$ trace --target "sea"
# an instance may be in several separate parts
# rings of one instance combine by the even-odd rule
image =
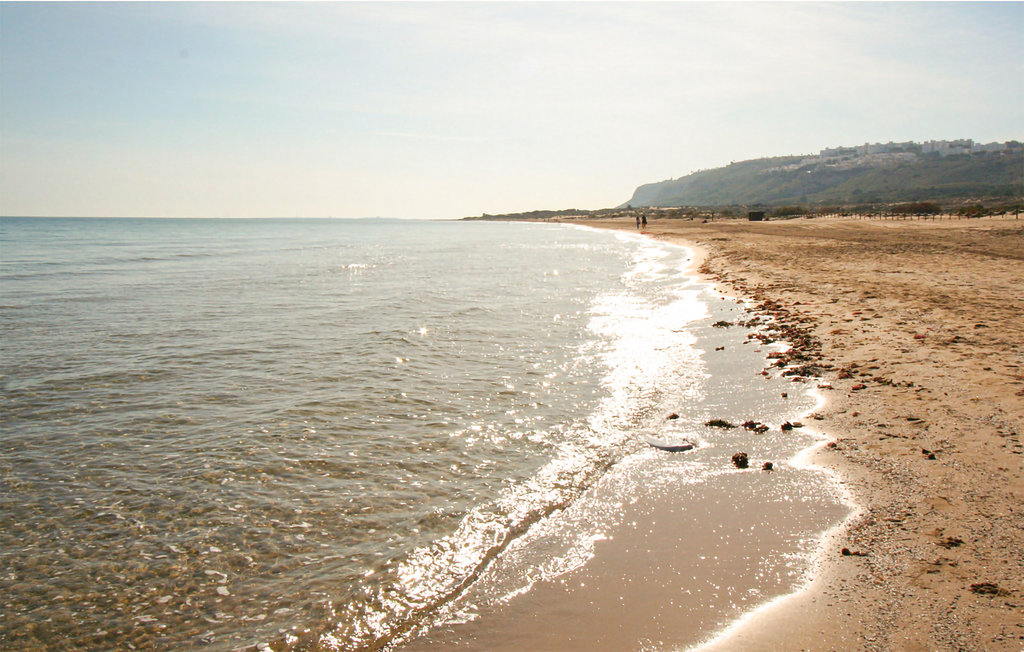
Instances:
[[[721,295],[694,275],[692,250],[637,234],[556,224],[380,219],[136,219],[0,218],[0,647],[59,649],[397,649],[439,628],[487,624],[474,605],[505,605],[543,582],[581,572],[609,538],[629,527],[620,508],[656,486],[682,509],[763,481],[762,459],[775,460],[772,489],[750,488],[761,499],[808,507],[795,516],[783,509],[757,577],[738,580],[736,595],[690,638],[706,637],[765,600],[794,591],[809,579],[822,535],[848,511],[835,477],[795,460],[822,439],[808,427],[782,432],[778,425],[811,412],[821,401],[811,386],[763,370],[772,347],[748,338],[749,305]],[[741,422],[747,417],[773,426],[765,435],[707,425],[713,418]],[[736,469],[728,457],[740,448],[750,451],[752,469]],[[694,442],[692,451],[668,452],[650,445]],[[615,503],[597,488],[614,487]]]

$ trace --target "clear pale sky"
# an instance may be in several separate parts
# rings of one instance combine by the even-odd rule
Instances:
[[[986,142],[1024,139],[1024,7],[1022,3],[567,3],[144,3],[0,4],[0,215],[122,216],[377,216],[446,218],[547,208],[603,208],[626,202],[636,186],[754,157],[818,152],[823,147],[875,142],[967,138]]]

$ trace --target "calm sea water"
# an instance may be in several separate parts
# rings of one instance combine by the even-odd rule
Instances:
[[[352,648],[384,645],[432,620],[534,524],[579,499],[608,469],[647,448],[644,428],[683,406],[692,406],[678,423],[695,427],[708,417],[708,393],[719,395],[694,329],[716,316],[708,296],[685,271],[689,251],[633,236],[553,225],[372,220],[148,220],[5,219],[0,222],[0,320],[2,383],[0,422],[0,645],[99,648],[232,648],[263,644]]]

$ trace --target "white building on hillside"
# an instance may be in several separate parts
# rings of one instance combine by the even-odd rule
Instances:
[[[928,141],[922,144],[922,153],[937,153],[942,156],[961,154],[969,154],[972,150],[973,142],[970,138],[951,141]]]
[[[994,152],[1001,152],[1009,149],[1007,144],[1005,143],[992,142],[987,144],[975,143],[971,148],[971,153]]]

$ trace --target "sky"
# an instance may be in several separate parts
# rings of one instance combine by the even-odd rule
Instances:
[[[520,2],[5,3],[0,3],[0,216],[361,217],[451,218],[542,209],[598,209],[626,203],[636,186],[763,156],[816,153],[823,148],[876,142],[968,138],[983,142],[1024,139],[1024,3]]]

